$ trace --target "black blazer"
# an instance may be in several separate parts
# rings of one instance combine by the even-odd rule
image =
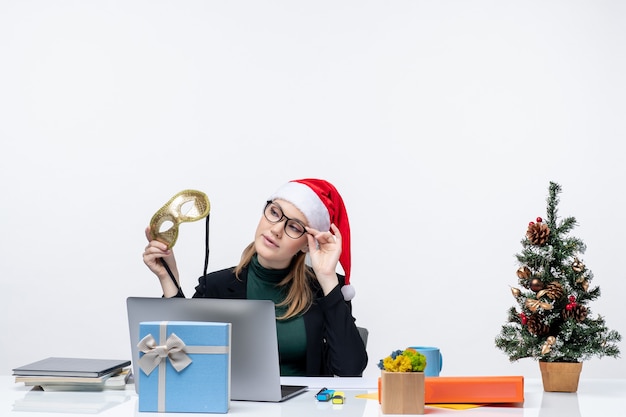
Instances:
[[[303,314],[307,339],[306,376],[361,376],[367,364],[368,360],[365,346],[356,326],[349,300],[345,301],[340,289],[345,283],[344,277],[338,274],[339,284],[325,297],[319,285],[313,287],[315,298],[311,308]],[[193,298],[224,298],[247,299],[247,268],[243,269],[238,280],[234,273],[234,267],[210,273],[199,278]]]

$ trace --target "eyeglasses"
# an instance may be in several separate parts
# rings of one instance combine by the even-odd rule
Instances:
[[[291,239],[298,239],[306,233],[306,226],[299,220],[286,217],[279,205],[271,201],[267,201],[264,211],[265,218],[271,223],[276,224],[286,219],[284,227],[285,232]]]

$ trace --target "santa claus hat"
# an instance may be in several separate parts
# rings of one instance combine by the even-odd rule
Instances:
[[[269,200],[281,199],[289,202],[299,209],[306,217],[311,227],[320,231],[330,231],[330,225],[335,224],[342,236],[342,250],[339,260],[345,274],[345,285],[341,288],[345,300],[351,300],[355,295],[355,291],[350,282],[351,265],[350,242],[350,228],[346,209],[342,197],[334,186],[325,180],[317,179],[302,179],[291,181],[283,185],[271,196]]]

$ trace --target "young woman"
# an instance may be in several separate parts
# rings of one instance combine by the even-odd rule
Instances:
[[[360,376],[367,365],[367,353],[351,312],[351,300],[354,294],[350,281],[350,232],[348,218],[342,198],[334,186],[325,180],[315,179],[303,179],[289,182],[278,189],[266,202],[252,242],[244,251],[238,266],[206,274],[199,278],[194,297],[217,298],[262,299],[272,300],[276,305],[277,327],[281,374],[285,376]],[[165,243],[151,237],[149,226],[145,231],[149,241],[143,255],[144,262],[159,279],[165,297],[184,296],[178,284],[179,277],[173,252]],[[345,276],[335,273],[338,262],[342,265]],[[310,261],[305,262],[307,253]]]

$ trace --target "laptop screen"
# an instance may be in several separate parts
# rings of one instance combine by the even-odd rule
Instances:
[[[183,298],[164,298],[128,297],[127,302],[128,317],[133,369],[135,375],[142,371],[138,368],[139,351],[137,347],[140,321],[197,321],[231,323],[232,328],[231,351],[231,400],[269,401],[282,401],[274,303],[268,300],[218,299],[200,298],[187,299]],[[138,379],[136,376],[135,382],[137,390]]]

